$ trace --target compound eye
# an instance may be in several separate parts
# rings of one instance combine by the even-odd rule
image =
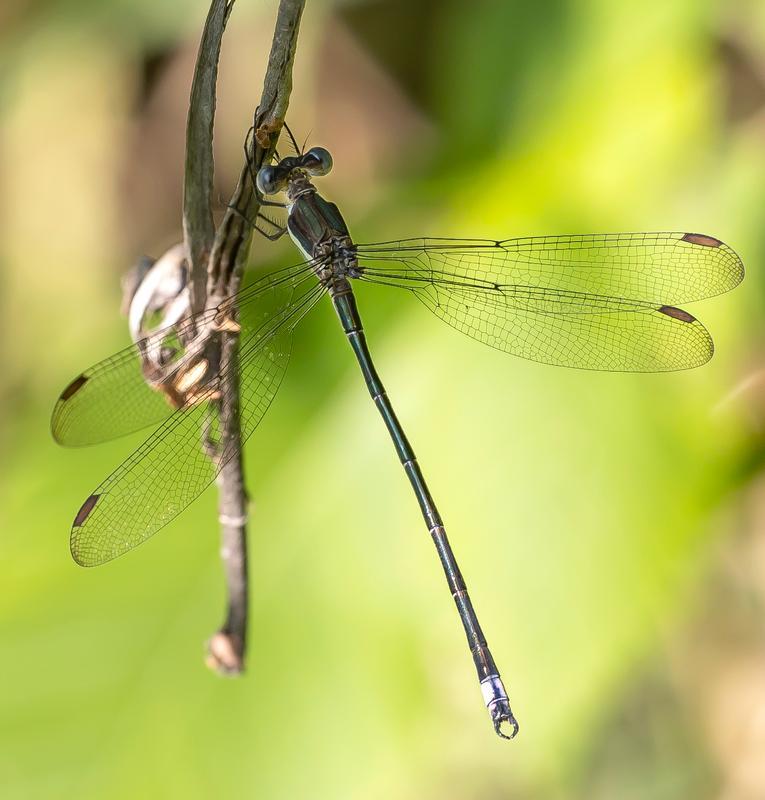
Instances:
[[[332,157],[328,150],[322,147],[313,147],[303,157],[303,167],[310,175],[317,176],[322,176],[328,174],[332,168],[333,164]]]
[[[258,172],[256,181],[259,192],[263,195],[270,195],[278,193],[281,189],[282,180],[280,177],[278,168],[274,166],[264,166]]]

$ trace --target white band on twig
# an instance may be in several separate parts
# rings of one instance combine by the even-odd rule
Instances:
[[[231,526],[242,527],[246,525],[248,518],[246,515],[236,516],[232,516],[225,514],[219,514],[219,520],[221,524]]]

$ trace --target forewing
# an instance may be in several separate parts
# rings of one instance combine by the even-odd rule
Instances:
[[[51,429],[54,439],[62,445],[75,447],[96,444],[134,432],[167,419],[175,410],[164,395],[148,387],[142,369],[141,351],[166,332],[158,333],[124,349],[97,363],[75,378],[62,392],[52,412]],[[248,307],[263,306],[263,299],[276,289],[302,281],[311,271],[310,261],[265,276],[243,290],[237,297],[228,299],[218,307],[184,319],[170,329],[177,340],[188,340],[190,332],[200,329],[217,315],[236,307],[245,312]],[[172,375],[172,370],[167,370],[166,377]]]
[[[655,304],[674,304],[694,301],[727,292],[739,284],[745,274],[742,262],[732,249],[716,238],[702,234],[674,232],[528,237],[501,241],[479,240],[418,239],[358,246],[359,258],[377,274],[398,274],[403,278],[469,281],[491,287],[496,284],[523,286],[651,302]]]
[[[140,345],[132,345],[97,363],[78,376],[62,391],[52,413],[51,430],[54,438],[59,444],[72,447],[92,445],[128,434],[157,423],[171,415],[174,410],[164,395],[150,388],[142,371]]]

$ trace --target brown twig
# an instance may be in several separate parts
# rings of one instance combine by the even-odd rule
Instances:
[[[183,216],[184,240],[186,247],[190,278],[191,311],[198,312],[204,309],[208,264],[215,234],[212,206],[213,182],[214,178],[213,137],[216,102],[216,86],[222,38],[231,5],[227,0],[212,0],[199,48],[191,92],[187,124],[184,181]]]
[[[234,0],[212,0],[197,60],[189,110],[184,198],[184,236],[190,265],[192,309],[212,308],[238,291],[249,252],[253,230],[248,220],[256,219],[260,204],[250,177],[271,158],[286,115],[292,84],[292,70],[299,26],[305,0],[280,0],[273,40],[261,100],[255,115],[254,134],[248,141],[248,154],[236,188],[223,219],[217,230],[213,230],[211,201],[213,180],[212,140],[217,69],[223,31]],[[208,644],[208,665],[225,674],[237,674],[243,671],[247,636],[248,583],[246,533],[247,498],[242,465],[239,382],[238,369],[238,333],[229,326],[221,334],[222,393],[220,399],[220,432],[219,453],[227,454],[218,477],[223,562],[228,595],[227,611],[224,623]]]

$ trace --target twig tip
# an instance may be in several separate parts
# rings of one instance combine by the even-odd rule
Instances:
[[[233,677],[244,672],[244,646],[240,637],[225,631],[217,631],[207,643],[207,655],[205,661],[208,668],[224,676]]]

